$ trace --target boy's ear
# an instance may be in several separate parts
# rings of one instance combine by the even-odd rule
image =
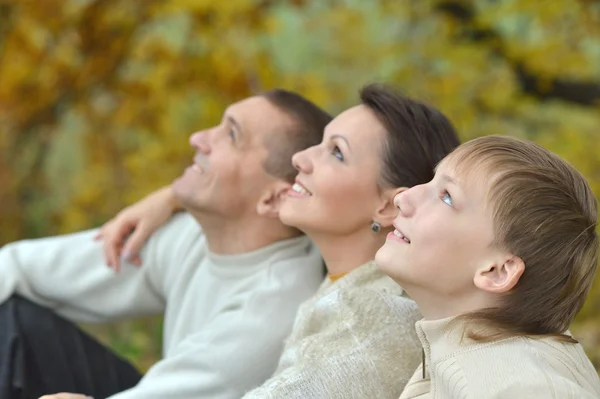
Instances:
[[[259,215],[274,218],[279,218],[279,209],[283,200],[284,202],[287,191],[291,189],[291,184],[282,180],[278,180],[270,185],[260,198],[257,204],[256,210]]]
[[[504,258],[478,269],[474,277],[474,284],[480,289],[488,292],[501,294],[509,291],[517,284],[525,269],[525,263],[520,257],[508,254]]]
[[[385,228],[391,226],[398,213],[398,209],[394,206],[394,198],[400,193],[408,189],[407,187],[402,187],[385,190],[381,197],[381,201],[380,206],[377,210],[373,218],[374,221],[378,222],[381,226]]]

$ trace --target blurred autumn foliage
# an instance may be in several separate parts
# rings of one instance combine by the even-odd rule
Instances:
[[[280,87],[298,91],[334,113],[357,102],[356,92],[362,84],[373,81],[391,82],[405,92],[439,106],[455,121],[465,139],[488,134],[508,134],[533,139],[565,157],[587,176],[596,193],[600,195],[600,2],[595,0],[471,0],[457,1],[417,0],[143,0],[0,0],[0,245],[12,240],[63,233],[100,225],[126,205],[175,178],[192,157],[186,137],[196,129],[217,122],[227,104],[267,88]],[[148,320],[93,329],[100,337],[145,370],[160,353],[160,321]],[[600,364],[600,287],[598,283],[573,329],[598,367]]]

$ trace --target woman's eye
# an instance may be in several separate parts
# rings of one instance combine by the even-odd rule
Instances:
[[[344,157],[341,151],[338,146],[335,146],[332,150],[332,155],[333,155],[341,161],[345,160],[344,159]]]
[[[229,130],[229,135],[230,139],[234,140],[235,142],[235,131],[232,129]]]
[[[446,192],[441,196],[441,200],[445,203],[450,206],[453,206],[453,202],[452,198],[448,192]]]

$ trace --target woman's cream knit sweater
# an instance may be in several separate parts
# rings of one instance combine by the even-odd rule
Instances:
[[[421,360],[421,348],[413,325],[420,317],[416,305],[394,281],[377,269],[374,263],[368,263],[333,283],[327,278],[313,298],[301,305],[291,335],[288,339],[277,370],[273,377],[261,386],[247,394],[244,398],[309,398],[365,398],[396,399]]]

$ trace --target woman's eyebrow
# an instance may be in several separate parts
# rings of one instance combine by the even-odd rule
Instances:
[[[350,149],[351,147],[349,141],[343,136],[338,134],[334,134],[330,136],[330,140],[337,138],[341,139],[346,142],[346,144]]]

